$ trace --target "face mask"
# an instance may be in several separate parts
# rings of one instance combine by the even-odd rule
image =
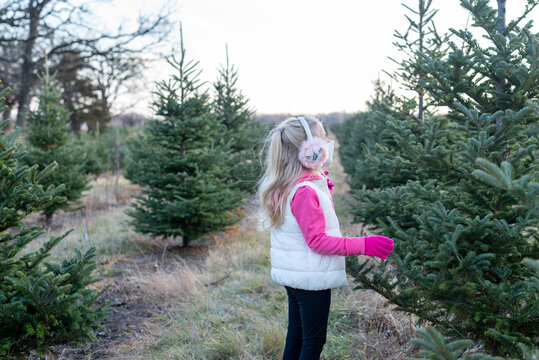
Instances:
[[[332,163],[333,157],[334,145],[334,141],[332,140],[327,143],[328,155],[328,157],[326,161],[324,162],[323,166],[328,166]]]

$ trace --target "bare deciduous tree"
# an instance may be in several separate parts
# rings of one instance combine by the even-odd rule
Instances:
[[[17,125],[23,126],[23,115],[31,97],[31,91],[36,81],[37,75],[43,68],[44,59],[48,58],[52,62],[66,54],[76,52],[83,61],[78,64],[90,64],[90,68],[100,75],[96,80],[100,86],[104,86],[103,93],[106,99],[111,100],[116,89],[120,89],[118,83],[130,79],[143,63],[137,60],[142,52],[150,52],[158,46],[169,32],[168,18],[171,12],[167,7],[163,8],[154,14],[139,15],[136,28],[127,30],[120,24],[115,31],[109,32],[100,24],[92,10],[92,5],[111,1],[97,1],[81,3],[70,0],[9,0],[0,2],[0,72],[4,81],[15,89],[17,108]],[[99,71],[105,69],[109,71]]]

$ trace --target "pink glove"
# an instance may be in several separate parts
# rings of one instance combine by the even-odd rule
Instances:
[[[387,237],[381,236],[365,236],[365,247],[364,254],[370,256],[374,256],[378,257],[382,259],[386,259],[386,258],[394,248],[393,240]]]

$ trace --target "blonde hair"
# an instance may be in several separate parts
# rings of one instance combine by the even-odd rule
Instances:
[[[283,224],[287,199],[294,182],[299,179],[303,170],[309,170],[301,164],[298,158],[299,149],[303,141],[307,139],[305,131],[299,120],[295,117],[289,117],[268,133],[263,149],[265,172],[258,183],[258,196],[260,221],[259,230],[266,230],[270,227],[279,227]],[[323,126],[319,119],[307,116],[305,119],[314,137],[318,134],[317,126]]]

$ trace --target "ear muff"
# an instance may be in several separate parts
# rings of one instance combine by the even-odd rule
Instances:
[[[313,137],[311,133],[310,129],[304,117],[298,117],[298,119],[302,125],[307,135],[307,139],[303,141],[299,149],[298,157],[303,166],[307,167],[305,168],[316,169],[321,168],[324,163],[328,157],[328,151],[326,141],[318,137]]]

